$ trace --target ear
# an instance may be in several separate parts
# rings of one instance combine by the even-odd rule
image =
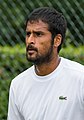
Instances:
[[[62,39],[62,35],[61,34],[57,34],[54,39],[54,47],[58,47],[61,43]]]

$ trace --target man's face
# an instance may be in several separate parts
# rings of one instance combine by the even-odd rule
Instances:
[[[48,25],[40,20],[38,22],[36,21],[32,22],[28,22],[27,24],[26,31],[26,54],[28,61],[30,61],[37,65],[45,63],[49,63],[47,62],[51,61],[52,56],[53,52],[53,45],[51,44],[52,42],[52,37],[51,32],[48,31]]]

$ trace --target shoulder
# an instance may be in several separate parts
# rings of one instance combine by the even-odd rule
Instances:
[[[79,63],[68,59],[62,58],[63,65],[64,69],[74,72],[79,73],[84,75],[84,65],[83,65]]]
[[[28,82],[33,72],[33,70],[34,66],[33,66],[29,68],[15,77],[11,82],[11,87],[17,87],[18,89],[18,87],[23,85],[24,83]]]
[[[63,58],[62,58],[62,66],[63,66],[63,71],[62,72],[63,75],[65,75],[65,78],[67,78],[68,80],[73,81],[73,83],[75,83],[74,86],[77,84],[78,86],[80,86],[80,90],[81,88],[84,88],[84,65],[80,64],[80,63]],[[83,86],[83,87],[82,87]]]

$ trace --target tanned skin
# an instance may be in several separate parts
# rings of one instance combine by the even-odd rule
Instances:
[[[38,21],[29,22],[27,23],[26,32],[26,54],[29,61],[33,62],[37,60],[37,58],[42,58],[42,60],[44,55],[44,58],[46,54],[47,55],[51,48],[51,44],[52,36],[51,32],[48,29],[48,24],[45,23],[40,20],[37,22]],[[52,46],[52,50],[49,54],[49,56],[48,54],[49,58],[46,62],[46,58],[45,60],[34,64],[35,66],[35,71],[37,75],[42,76],[47,75],[54,71],[56,69],[60,62],[60,60],[57,50],[58,46],[61,44],[61,40],[62,38],[61,34],[57,34],[54,39],[53,45]],[[34,46],[29,48],[28,47],[29,45]]]

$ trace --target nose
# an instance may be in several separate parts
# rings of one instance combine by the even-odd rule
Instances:
[[[35,38],[33,34],[32,34],[28,36],[26,36],[26,44],[35,44]]]

